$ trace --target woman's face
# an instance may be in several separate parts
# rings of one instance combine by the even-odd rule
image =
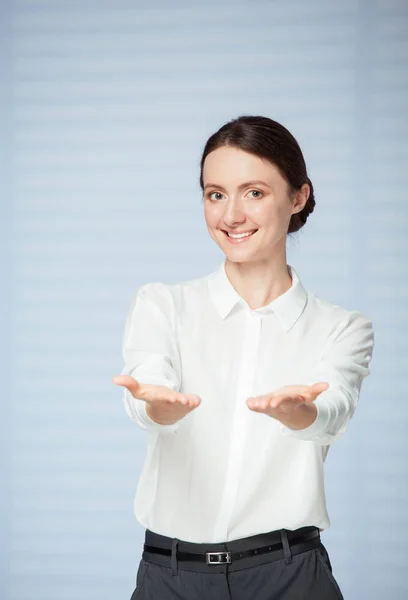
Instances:
[[[275,165],[254,155],[234,147],[223,146],[207,155],[203,168],[204,202],[205,219],[209,233],[231,261],[238,262],[270,258],[275,247],[286,244],[286,237],[291,215],[302,210],[310,192],[309,186],[305,183],[294,199],[290,198],[288,184]],[[237,239],[228,236],[226,232],[233,233],[251,232],[251,235]]]

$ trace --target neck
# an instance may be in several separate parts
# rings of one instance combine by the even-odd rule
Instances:
[[[265,306],[284,293],[292,286],[292,281],[289,269],[286,262],[286,255],[283,260],[254,261],[242,262],[235,262],[231,261],[227,258],[225,262],[225,269],[227,276],[237,293],[245,300],[252,310]]]

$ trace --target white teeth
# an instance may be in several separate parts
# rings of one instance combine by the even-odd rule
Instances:
[[[227,231],[227,235],[234,238],[239,238],[246,237],[253,234],[256,231],[251,231],[253,232],[249,232],[240,234],[236,234],[228,233]]]

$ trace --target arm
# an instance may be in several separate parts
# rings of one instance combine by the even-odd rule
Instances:
[[[310,377],[304,384],[311,385],[320,381],[329,382],[329,388],[321,392],[313,403],[317,409],[317,415],[315,421],[305,429],[292,429],[281,423],[281,430],[284,435],[301,440],[312,441],[319,445],[329,445],[345,433],[349,421],[353,415],[358,401],[363,379],[370,374],[369,366],[371,361],[374,343],[374,334],[371,321],[363,313],[356,311],[350,311],[327,342],[319,361],[311,373]]]
[[[142,285],[133,296],[126,320],[122,346],[123,350],[124,367],[121,374],[131,375],[140,383],[160,385],[179,391],[181,374],[179,355],[173,331],[170,322],[163,312],[147,295],[148,285]],[[126,412],[131,420],[144,430],[169,432],[174,433],[178,428],[180,421],[172,424],[161,424],[151,419],[146,412],[147,405],[145,401],[134,397],[126,387],[124,393],[123,399]]]

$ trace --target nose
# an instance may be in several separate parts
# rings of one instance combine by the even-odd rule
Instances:
[[[237,224],[243,223],[245,220],[245,214],[240,203],[235,200],[231,199],[226,203],[223,216],[223,220],[227,226],[231,227]]]

